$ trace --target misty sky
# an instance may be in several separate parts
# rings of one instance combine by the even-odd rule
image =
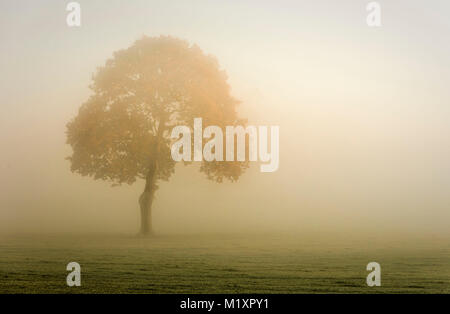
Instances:
[[[233,231],[322,231],[329,230],[430,232],[436,234],[447,234],[450,229],[450,1],[379,1],[382,9],[382,28],[371,28],[366,25],[366,0],[277,1],[129,1],[97,0],[81,1],[81,28],[69,28],[66,24],[66,1],[41,1],[5,0],[0,2],[0,148],[0,232],[77,232],[134,232],[138,229],[139,213],[137,199],[143,187],[141,180],[132,186],[112,187],[107,183],[72,174],[66,157],[71,153],[65,142],[65,126],[89,95],[92,74],[117,50],[126,48],[142,36],[172,35],[197,44],[207,53],[213,54],[228,74],[233,95],[242,101],[240,111],[252,124],[280,125],[280,169],[274,173],[260,173],[256,164],[236,183],[216,184],[208,181],[195,167],[179,167],[170,182],[161,184],[153,209],[155,230],[162,232]]]

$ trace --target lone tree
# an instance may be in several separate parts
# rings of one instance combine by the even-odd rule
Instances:
[[[175,164],[171,157],[171,129],[177,125],[192,125],[193,118],[202,117],[204,126],[215,125],[223,127],[227,125],[245,124],[245,121],[238,119],[236,109],[238,101],[231,96],[225,72],[220,70],[216,58],[204,54],[199,47],[182,40],[170,37],[143,37],[127,49],[118,51],[94,74],[91,89],[93,93],[80,108],[77,116],[67,124],[67,143],[71,145],[73,152],[67,159],[71,162],[71,171],[86,176],[109,181],[114,185],[132,184],[139,178],[146,180],[144,190],[139,198],[141,218],[141,234],[152,234],[151,209],[159,180],[168,180],[174,172]],[[221,182],[225,179],[235,182],[248,166],[248,162],[210,162],[202,161],[200,168],[212,181]]]

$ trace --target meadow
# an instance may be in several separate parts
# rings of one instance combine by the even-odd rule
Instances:
[[[149,238],[127,235],[4,235],[0,237],[0,293],[450,293],[450,240],[442,238],[434,238],[385,240],[371,237],[276,235],[269,234],[253,235],[236,234],[232,235],[160,235]],[[73,260],[81,265],[81,287],[66,287],[66,265]],[[371,260],[381,264],[381,287],[368,287],[366,283],[366,266]]]

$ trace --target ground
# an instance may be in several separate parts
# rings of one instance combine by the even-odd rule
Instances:
[[[160,235],[149,238],[121,235],[42,235],[0,236],[0,293],[375,293],[450,293],[450,240],[439,238],[388,240],[366,238],[330,236],[326,237],[291,235]],[[66,287],[66,265],[73,260],[81,265],[81,287]],[[366,283],[366,265],[373,260],[381,265],[381,287],[368,287]]]

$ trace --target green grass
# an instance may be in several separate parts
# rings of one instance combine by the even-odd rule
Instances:
[[[56,235],[52,236],[1,236],[0,241],[0,293],[450,293],[450,241],[439,239],[386,241],[370,239],[338,238],[263,235],[159,236],[152,238],[144,238],[129,236],[83,236]],[[382,287],[366,287],[366,264],[374,260],[381,264]],[[66,287],[66,266],[71,260],[81,264],[82,287]]]

